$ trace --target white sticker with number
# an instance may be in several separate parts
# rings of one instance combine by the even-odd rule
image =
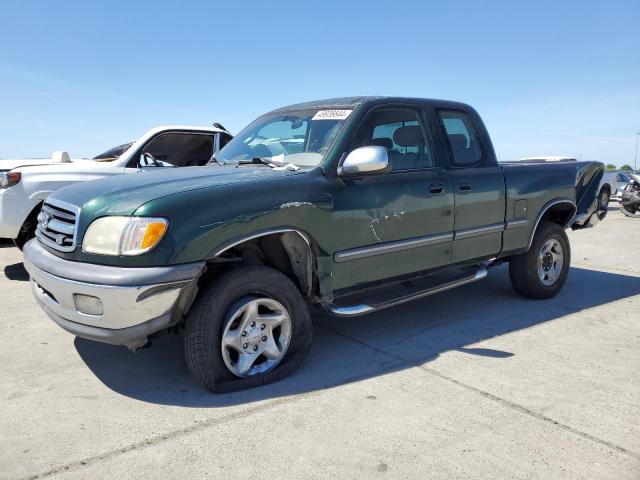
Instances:
[[[347,118],[353,110],[320,110],[313,116],[312,120],[343,120]]]

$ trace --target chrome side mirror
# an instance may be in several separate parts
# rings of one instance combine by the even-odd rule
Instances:
[[[391,169],[391,165],[389,161],[387,149],[380,146],[364,146],[355,149],[349,153],[338,170],[338,174],[342,176],[357,175],[367,175],[387,172]]]

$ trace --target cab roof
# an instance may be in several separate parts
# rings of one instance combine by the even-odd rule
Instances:
[[[367,103],[413,103],[430,104],[434,106],[470,109],[472,108],[464,103],[446,100],[408,97],[377,96],[353,96],[349,97],[341,97],[324,99],[305,102],[290,105],[278,108],[268,113],[275,113],[285,111],[309,109],[330,108],[354,108]]]

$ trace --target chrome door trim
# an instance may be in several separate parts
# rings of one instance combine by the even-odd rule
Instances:
[[[380,244],[354,248],[335,252],[334,257],[334,262],[339,263],[389,253],[401,251],[430,245],[434,245],[448,242],[452,240],[454,236],[453,231],[440,234],[436,234],[397,241],[387,242]]]
[[[524,227],[528,225],[528,220],[525,218],[518,218],[516,219],[508,220],[506,223],[506,230],[509,230]]]
[[[497,233],[501,232],[505,230],[505,226],[504,221],[500,223],[492,224],[479,227],[468,228],[461,230],[455,232],[454,240],[459,240],[493,233]]]

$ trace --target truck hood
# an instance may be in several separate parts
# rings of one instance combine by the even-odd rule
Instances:
[[[38,158],[34,159],[0,159],[0,171],[11,170],[19,167],[38,166],[50,165],[60,167],[60,166],[69,165],[69,163],[65,163],[55,162],[50,158]],[[73,163],[78,160],[72,160]]]
[[[63,174],[91,172],[107,170],[107,171],[120,169],[122,171],[123,167],[118,165],[113,162],[98,162],[93,160],[79,159],[66,163],[50,163],[22,165],[14,168],[15,170],[20,172],[24,175],[41,174]]]
[[[87,214],[93,217],[109,215],[131,215],[142,205],[157,198],[197,189],[212,188],[240,182],[263,181],[272,178],[298,174],[303,171],[273,170],[266,166],[225,167],[214,165],[199,167],[167,168],[105,178],[98,180],[71,185],[56,192],[50,197],[79,207]]]

